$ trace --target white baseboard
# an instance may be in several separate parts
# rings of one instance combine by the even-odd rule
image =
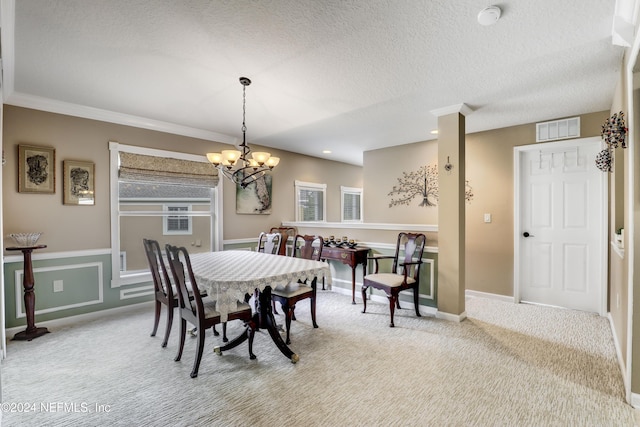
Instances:
[[[109,315],[125,313],[135,311],[141,307],[153,304],[153,300],[145,302],[108,309],[82,314],[46,321],[38,321],[36,326],[43,327],[47,327],[58,328],[70,325],[98,319]],[[25,326],[4,329],[7,337],[13,336],[14,334],[24,330]]]
[[[635,408],[636,409],[640,409],[640,394],[632,393],[631,394],[631,403],[630,401],[631,406]]]
[[[467,318],[467,316],[466,311],[458,315],[438,311],[436,317],[440,319],[456,322],[461,322]]]
[[[465,297],[480,297],[499,300],[501,301],[515,303],[515,298],[512,296],[507,296],[498,294],[482,292],[478,291],[470,290],[465,290]]]
[[[616,356],[619,366],[623,380],[624,387],[626,391],[630,390],[630,380],[628,376],[621,349],[617,336],[614,322],[611,316],[610,311],[607,315],[609,322],[614,342],[614,346],[616,351]],[[631,402],[628,402],[637,409],[640,409],[640,395],[634,394],[632,392],[631,397]],[[634,399],[636,403],[634,405]]]

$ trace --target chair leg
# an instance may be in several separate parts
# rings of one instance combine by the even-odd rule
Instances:
[[[222,324],[223,338],[223,342],[225,342],[225,343],[229,341],[227,337],[226,330],[227,332],[227,322],[223,322]]]
[[[219,336],[219,332],[217,330],[215,324],[212,328],[214,336]]]
[[[200,364],[203,352],[205,337],[204,333],[198,333],[198,339],[195,359],[192,371],[190,375],[192,379],[193,378],[197,377],[199,368],[199,364]]]
[[[180,337],[178,351],[176,357],[173,359],[176,361],[180,361],[183,351],[185,341],[186,331],[186,322],[187,321],[182,318],[181,317],[180,328]]]
[[[273,310],[272,310],[274,315],[275,315],[279,314],[276,309],[276,302],[274,299],[272,302]]]
[[[311,312],[312,322],[314,328],[318,328],[318,325],[316,321],[316,297],[311,297],[310,302],[310,308]]]
[[[167,311],[167,321],[165,333],[163,342],[162,343],[161,347],[164,348],[167,346],[169,336],[171,331],[173,319],[174,312],[174,308],[171,306],[167,306],[168,310]]]
[[[394,317],[395,307],[397,303],[397,295],[391,294],[393,295],[388,295],[390,310],[390,317],[391,321],[390,323],[390,327],[394,327]]]
[[[253,342],[256,328],[256,324],[252,321],[248,323],[247,333],[248,335],[248,346],[250,358],[250,359],[255,361],[256,357],[252,350],[253,348]]]
[[[366,292],[368,288],[367,286],[363,285],[361,289],[362,295],[363,304],[363,308],[362,313],[365,313],[366,311],[367,298],[366,297]]]
[[[413,289],[414,295],[414,305],[417,317],[421,317],[421,315],[419,311],[419,293],[417,288],[415,288]]]
[[[160,301],[156,300],[155,303],[155,312],[154,323],[152,332],[150,336],[155,336],[156,334],[159,323],[160,314],[161,310],[161,305]]]
[[[287,345],[291,344],[290,339],[290,329],[291,323],[295,308],[295,305],[291,306],[287,303],[286,304],[282,306],[282,308],[285,313],[286,338],[285,342]]]

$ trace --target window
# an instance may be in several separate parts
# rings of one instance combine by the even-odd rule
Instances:
[[[326,217],[326,184],[311,183],[299,181],[295,181],[296,222],[324,222]]]
[[[182,215],[168,215],[164,217],[163,226],[163,235],[192,235],[192,222],[190,216]],[[169,212],[187,212],[191,211],[191,205],[164,205],[162,210]]]
[[[112,288],[151,281],[146,256],[142,244],[142,238],[156,239],[163,249],[166,243],[188,247],[191,253],[218,250],[220,246],[219,233],[221,225],[217,219],[221,206],[221,192],[216,186],[218,178],[215,171],[203,156],[129,146],[111,142],[109,146],[111,159],[111,206]]]
[[[342,222],[363,222],[362,205],[362,188],[354,188],[341,186],[341,199],[342,207],[341,205]]]

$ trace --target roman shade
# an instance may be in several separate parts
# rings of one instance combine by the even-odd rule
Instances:
[[[164,157],[160,157],[119,151],[119,156],[120,161],[119,170],[119,179],[123,180],[134,181],[155,182],[167,184],[177,184],[198,186],[215,187],[218,183],[218,171],[209,162],[201,162]]]

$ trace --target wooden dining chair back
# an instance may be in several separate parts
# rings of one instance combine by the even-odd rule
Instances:
[[[394,256],[376,256],[368,258],[374,261],[374,274],[365,275],[362,288],[363,308],[362,313],[366,313],[366,291],[370,288],[378,289],[384,292],[388,298],[390,310],[390,327],[394,327],[394,316],[395,308],[400,309],[399,298],[399,292],[406,290],[413,289],[413,297],[416,316],[420,317],[419,306],[419,288],[420,270],[426,238],[424,234],[418,233],[407,233],[403,232],[398,235],[396,248]],[[380,260],[387,259],[392,259],[391,271],[387,273],[379,273]]]
[[[297,234],[297,229],[294,227],[287,227],[281,226],[283,227],[272,227],[268,233],[279,233],[281,237],[281,243],[278,254],[281,255],[287,255],[287,243],[290,238],[294,239]]]
[[[161,346],[166,347],[172,326],[174,312],[174,308],[178,306],[178,297],[175,291],[169,276],[170,273],[165,264],[159,244],[156,240],[148,239],[143,239],[143,243],[149,267],[152,277],[154,285],[155,314],[153,328],[151,336],[155,336],[158,328],[162,305],[166,306],[167,317],[165,334]]]
[[[178,288],[179,309],[181,318],[180,329],[180,339],[178,352],[174,360],[180,361],[184,347],[186,332],[186,323],[188,322],[196,326],[198,331],[196,353],[193,367],[190,376],[193,378],[197,377],[204,347],[206,329],[211,328],[217,324],[221,323],[220,313],[215,310],[215,300],[208,298],[203,298],[198,290],[197,283],[192,268],[187,248],[167,245],[165,248],[171,271]],[[238,304],[237,310],[228,313],[228,321],[240,319],[250,326],[247,330],[249,337],[248,345],[250,358],[255,359],[252,348],[255,329],[255,325],[252,320],[252,310],[248,304]],[[190,290],[187,284],[187,277],[191,286]],[[192,300],[188,297],[193,294]]]
[[[297,302],[304,299],[310,299],[310,306],[312,322],[314,328],[318,328],[316,320],[316,293],[317,277],[314,277],[309,284],[308,281],[288,284],[283,287],[277,287],[273,289],[271,293],[273,301],[280,303],[286,317],[285,323],[286,327],[286,344],[290,344],[290,328],[292,320],[296,320],[295,315],[295,307]],[[322,249],[324,245],[324,241],[321,236],[301,235],[296,235],[294,241],[292,256],[313,260],[320,261]]]
[[[259,236],[258,247],[258,252],[273,254],[280,254],[280,249],[282,242],[282,235],[279,233],[269,233],[261,232]]]

